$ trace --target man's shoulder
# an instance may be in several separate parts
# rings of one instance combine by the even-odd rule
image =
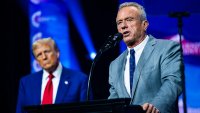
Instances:
[[[69,68],[63,67],[63,73],[62,71],[63,75],[66,75],[76,77],[87,77],[87,75],[85,73],[78,70],[76,70]]]
[[[179,45],[179,43],[175,41],[167,39],[155,38],[154,36],[150,35],[149,36],[149,40],[151,41],[155,41],[156,43],[157,44],[161,46],[170,45]]]
[[[42,76],[42,71],[38,71],[38,72],[31,73],[26,75],[22,77],[21,76],[21,80],[30,80],[40,77],[38,76]]]
[[[154,51],[155,51],[159,54],[163,54],[163,52],[168,53],[171,51],[175,51],[180,49],[180,43],[177,42],[172,40],[166,39],[159,39],[152,37],[150,37],[149,44],[151,44],[155,47]]]

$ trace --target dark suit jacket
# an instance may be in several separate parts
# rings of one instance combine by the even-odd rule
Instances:
[[[132,99],[132,104],[136,104],[141,105],[147,102],[152,104],[162,112],[160,113],[178,113],[178,106],[177,102],[178,98],[182,91],[182,85],[183,65],[180,48],[179,44],[173,41],[156,39],[152,36],[149,36],[149,40],[145,46],[137,64],[134,74],[132,93],[131,97]],[[109,98],[119,98],[130,97],[128,93],[124,84],[124,72],[128,50],[126,50],[117,58],[110,64],[109,75],[109,82],[111,86],[110,90],[110,94]]]
[[[63,67],[57,93],[55,101],[55,104],[60,103],[66,103],[73,102],[86,101],[87,89],[87,85],[88,77],[84,74],[80,72],[74,71]],[[16,113],[24,113],[23,108],[24,106],[35,105],[40,105],[41,103],[41,95],[42,77],[43,71],[42,71],[23,77],[20,81],[18,96],[18,100],[17,104]],[[68,84],[64,83],[68,80]]]

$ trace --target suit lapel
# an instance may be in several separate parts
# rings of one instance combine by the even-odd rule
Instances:
[[[41,71],[35,75],[33,76],[36,77],[35,81],[33,83],[35,84],[32,86],[36,87],[29,90],[33,90],[34,93],[32,98],[33,100],[32,101],[36,104],[41,104],[41,90],[42,78],[43,72]]]
[[[135,91],[137,87],[141,73],[144,66],[147,61],[148,63],[148,58],[150,57],[152,52],[153,52],[155,43],[156,43],[156,41],[150,34],[148,42],[146,44],[146,46],[145,46],[141,55],[138,62],[134,73],[133,86],[132,95],[133,93],[132,98],[135,94]]]
[[[125,86],[124,79],[124,75],[126,60],[127,60],[126,57],[127,59],[128,50],[126,50],[123,54],[123,55],[119,61],[119,69],[118,67],[119,79],[117,80],[121,80],[119,82],[119,86],[120,88],[118,89],[122,90],[120,92],[124,93],[121,95],[124,95],[126,97],[130,97],[130,96],[127,91]]]
[[[57,92],[55,103],[59,103],[62,102],[62,101],[65,96],[63,95],[67,94],[68,88],[70,84],[70,76],[68,76],[66,71],[67,71],[64,67],[63,68],[60,80]]]

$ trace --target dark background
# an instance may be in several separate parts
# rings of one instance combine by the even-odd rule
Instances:
[[[30,58],[29,33],[28,0],[23,0],[23,2],[20,0],[12,0],[3,2],[1,7],[3,12],[1,16],[1,27],[2,25],[1,40],[2,38],[1,44],[3,52],[1,53],[3,65],[2,72],[3,72],[1,80],[1,85],[3,90],[1,90],[1,98],[0,102],[2,102],[1,113],[14,113],[15,111],[18,90],[19,80],[21,77],[26,75],[30,73]],[[81,6],[83,10],[91,35],[94,46],[98,50],[104,42],[107,37],[116,33],[115,17],[116,17],[118,0],[114,0],[104,1],[100,0],[98,1],[90,0],[81,0]],[[108,88],[109,90],[108,79],[108,68],[109,64],[118,54],[118,47],[115,47],[115,53],[112,49],[103,54],[99,60],[96,64],[94,71],[94,75],[92,77],[92,86],[95,99],[105,99],[109,96]],[[73,47],[76,52],[77,57],[80,63],[81,68],[85,74],[89,74],[90,69],[92,61],[87,57],[87,52],[83,45],[83,41],[80,41],[80,37],[75,26],[70,17],[69,19],[70,37],[72,37]],[[82,56],[85,55],[85,57]]]
[[[1,16],[1,44],[3,52],[1,54],[3,57],[1,62],[3,63],[3,67],[1,71],[3,72],[1,80],[1,85],[3,90],[1,90],[1,112],[8,113],[14,113],[15,111],[16,98],[17,96],[19,78],[23,75],[27,74],[30,72],[29,53],[29,33],[28,18],[25,13],[23,9],[19,5],[17,0],[13,0],[9,1],[4,1],[1,5],[2,10],[3,12]]]
[[[26,75],[31,72],[30,55],[30,48],[29,17],[28,13],[29,9],[28,5],[30,0],[2,0],[1,3],[1,22],[0,26],[1,34],[1,69],[1,76],[0,83],[1,89],[0,96],[1,108],[0,113],[14,113],[15,111],[16,102],[18,90],[19,80],[21,77]],[[169,12],[180,11],[189,11],[192,16],[183,18],[183,34],[186,41],[192,44],[199,43],[200,39],[199,29],[200,23],[199,24],[200,12],[200,4],[199,0],[169,0],[165,1],[153,0],[133,0],[136,1],[141,1],[144,5],[146,9],[148,15],[147,17],[150,23],[148,30],[153,36],[160,38],[170,37],[177,34],[178,30],[176,18],[170,18],[168,15]],[[92,39],[91,39],[94,46],[97,51],[99,50],[101,46],[109,35],[113,35],[117,32],[116,28],[115,19],[118,5],[118,1],[125,1],[123,0],[79,0],[82,10],[84,16]],[[108,68],[111,61],[116,58],[119,53],[119,46],[113,49],[104,53],[96,64],[93,75],[91,80],[94,95],[94,99],[105,99],[109,96],[108,88],[109,90],[108,77]],[[200,100],[199,95],[200,94],[199,87],[199,71],[198,71],[200,62],[199,58],[199,54],[193,54],[189,55],[185,54],[184,57],[186,77],[186,83],[187,99],[188,105],[194,108],[198,108],[200,106],[199,101]],[[92,62],[89,57],[86,49],[83,43],[75,25],[70,15],[66,15],[69,21],[69,28],[72,45],[73,48],[76,53],[81,70],[88,75],[89,73]],[[129,1],[134,1],[132,0],[126,0]]]

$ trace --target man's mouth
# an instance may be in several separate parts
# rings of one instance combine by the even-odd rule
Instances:
[[[130,35],[130,32],[129,31],[125,31],[124,33],[123,31],[123,37],[126,37]]]

